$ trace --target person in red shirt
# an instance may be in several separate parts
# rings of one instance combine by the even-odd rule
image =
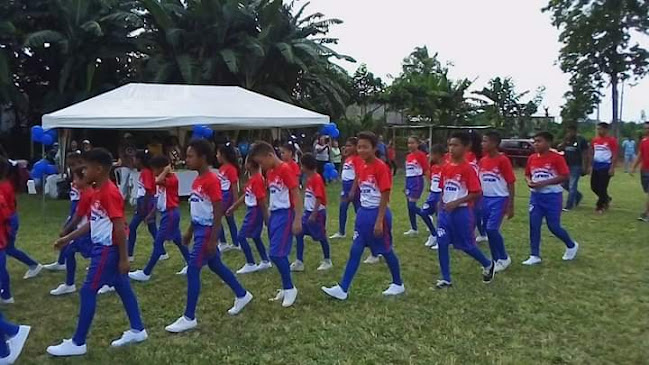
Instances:
[[[326,234],[326,228],[327,216],[326,212],[327,200],[324,181],[321,175],[317,173],[317,162],[314,156],[309,153],[305,153],[301,160],[302,170],[306,178],[304,201],[304,214],[302,218],[302,225],[303,229],[302,233],[296,235],[296,261],[291,264],[291,271],[304,271],[304,236],[310,236],[314,241],[318,241],[321,245],[323,253],[323,260],[317,270],[322,271],[331,269],[333,266],[330,255],[330,248]]]
[[[434,215],[439,213],[438,210],[439,202],[441,198],[442,188],[440,184],[442,168],[445,163],[444,158],[446,147],[441,144],[436,144],[431,147],[430,158],[431,162],[429,172],[429,195],[426,201],[421,208],[421,212],[430,218]],[[434,250],[438,250],[437,235],[437,231],[433,225],[432,234],[424,245]]]
[[[95,312],[97,292],[102,285],[112,285],[120,297],[130,322],[130,329],[124,332],[121,338],[111,342],[112,348],[145,341],[148,336],[141,319],[137,298],[132,290],[128,277],[129,266],[128,253],[126,245],[126,222],[124,218],[124,200],[116,185],[110,180],[109,175],[112,167],[113,159],[109,152],[101,148],[96,148],[84,154],[85,174],[88,183],[95,184],[96,190],[91,201],[91,221],[60,240],[68,242],[77,239],[90,232],[93,244],[91,260],[86,279],[80,292],[81,303],[77,327],[74,337],[55,346],[48,347],[47,352],[53,356],[77,356],[87,353],[86,338]]]
[[[8,246],[8,223],[11,216],[11,210],[4,197],[3,194],[0,194],[0,290],[1,288],[0,297],[2,303],[9,303],[13,302],[13,298],[11,294],[10,285],[10,277],[6,265],[7,259],[6,261],[7,255],[6,250]],[[1,338],[0,341],[4,341],[4,338]]]
[[[189,257],[189,252],[187,247],[182,244],[180,228],[180,220],[178,187],[179,183],[177,177],[172,171],[169,159],[164,154],[151,158],[150,165],[156,178],[155,182],[157,187],[156,198],[156,207],[161,216],[160,224],[155,238],[153,244],[153,249],[149,261],[143,270],[138,270],[129,273],[129,277],[134,280],[145,282],[150,280],[152,272],[160,257],[164,252],[163,248],[166,241],[172,241],[178,248],[185,261],[186,265],[178,274],[186,274]]]
[[[452,286],[451,277],[449,248],[451,244],[456,249],[461,250],[479,262],[482,267],[483,282],[488,283],[493,280],[495,273],[495,262],[487,258],[476,245],[474,234],[476,224],[473,207],[482,193],[478,176],[474,168],[465,158],[466,151],[470,148],[470,136],[466,133],[459,132],[452,135],[448,142],[448,147],[450,155],[450,161],[442,167],[440,184],[442,188],[441,206],[438,215],[438,256],[442,278],[436,282],[436,289],[445,289]]]
[[[339,230],[328,239],[340,239],[346,237],[347,216],[349,205],[352,204],[356,213],[360,207],[360,195],[357,182],[357,177],[358,173],[362,168],[364,161],[357,155],[357,148],[358,140],[355,136],[347,139],[344,150],[345,160],[343,164],[341,175],[342,189],[340,200],[338,222],[339,220]]]
[[[597,136],[591,140],[590,153],[592,161],[591,184],[591,190],[599,197],[596,206],[596,212],[600,214],[607,210],[612,199],[608,194],[608,188],[610,180],[614,175],[618,152],[618,144],[617,139],[609,135],[609,125],[606,123],[599,123],[597,127]]]
[[[263,226],[268,223],[267,194],[266,185],[259,166],[252,158],[248,157],[246,161],[246,168],[250,176],[243,195],[225,212],[226,216],[232,216],[238,207],[245,204],[247,208],[245,217],[239,232],[238,241],[246,259],[246,264],[235,273],[240,274],[245,274],[268,269],[272,267],[265,247],[261,237]],[[248,242],[246,238],[252,238],[261,257],[261,263],[257,265]]]
[[[137,230],[140,224],[145,220],[149,232],[154,240],[155,239],[157,230],[155,216],[155,214],[150,215],[151,211],[155,213],[155,203],[154,199],[156,188],[155,181],[155,177],[150,167],[149,162],[151,157],[147,150],[140,150],[136,152],[135,161],[135,166],[139,171],[139,175],[136,192],[136,205],[134,214],[129,225],[128,250],[129,260],[134,262],[134,251],[137,238]],[[165,252],[162,259],[169,259]]]
[[[285,144],[280,147],[280,152],[281,160],[288,165],[295,175],[299,181],[301,181],[302,173],[301,169],[299,165],[296,160],[296,150],[294,144],[291,142]]]
[[[393,176],[396,176],[397,171],[396,156],[396,151],[395,144],[393,140],[390,140],[387,149],[387,157],[388,163],[391,167]]]
[[[218,147],[217,152],[217,159],[220,165],[217,174],[221,182],[221,188],[223,200],[223,211],[225,212],[238,198],[238,187],[240,166],[238,164],[238,159],[234,147],[229,143]],[[226,216],[226,221],[229,228],[232,244],[226,242],[224,228],[222,225],[219,233],[219,249],[222,253],[231,250],[241,250],[237,241],[238,233],[236,220],[231,216]]]
[[[536,153],[532,154],[528,159],[525,172],[527,183],[531,190],[529,214],[530,224],[530,237],[531,255],[522,265],[535,265],[541,263],[540,251],[541,235],[541,227],[544,217],[550,231],[566,245],[566,250],[563,256],[564,261],[575,260],[579,245],[571,239],[568,233],[561,227],[562,197],[562,183],[569,178],[570,172],[564,157],[549,149],[553,141],[553,135],[547,132],[539,132],[534,138],[534,146]]]
[[[631,173],[634,174],[638,167],[640,166],[641,172],[641,183],[643,190],[647,195],[647,200],[645,210],[638,218],[639,221],[649,222],[649,122],[644,122],[644,137],[641,141],[638,155],[632,169]]]

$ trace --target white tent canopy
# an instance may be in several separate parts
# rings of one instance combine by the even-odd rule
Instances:
[[[42,125],[44,129],[61,128],[110,129],[164,129],[186,127],[197,125],[206,125],[216,129],[249,129],[288,128],[318,126],[329,123],[329,117],[235,86],[210,86],[154,84],[129,84],[44,116]]]

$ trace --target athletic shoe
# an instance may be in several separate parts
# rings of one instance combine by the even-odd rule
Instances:
[[[495,270],[497,273],[505,270],[510,266],[511,262],[511,259],[508,255],[507,259],[503,260],[497,260],[496,262],[496,266]]]
[[[145,282],[150,280],[151,276],[152,275],[147,275],[142,271],[144,270],[136,270],[138,271],[130,272],[128,274],[129,278],[136,281]]]
[[[183,269],[182,269],[175,274],[177,275],[187,275],[187,272],[188,266],[184,266]]]
[[[242,251],[241,247],[238,245],[233,245],[231,250],[238,251]]]
[[[262,261],[261,263],[257,265],[257,271],[268,270],[266,269],[272,268],[272,265],[270,261]]]
[[[305,270],[305,268],[303,262],[299,260],[297,260],[290,265],[290,270],[293,272],[301,272]]]
[[[576,256],[579,249],[579,244],[575,241],[574,244],[573,248],[566,248],[565,252],[562,258],[562,260],[566,261],[570,261],[574,260]]]
[[[58,262],[54,262],[54,263],[43,265],[43,269],[50,271],[65,271],[66,269],[66,268],[65,264],[58,264]]]
[[[346,238],[346,235],[344,234],[342,234],[338,232],[329,237],[329,239],[342,239]]]
[[[297,297],[298,291],[296,287],[291,288],[293,289],[285,289],[284,292],[284,296],[282,304],[283,307],[289,307],[293,305]]]
[[[425,242],[425,247],[429,247],[436,246],[437,244],[437,237],[432,235],[430,235],[426,243]]]
[[[378,261],[380,261],[378,256],[374,256],[370,254],[363,262],[363,263],[368,264],[375,264],[380,262]]]
[[[564,208],[563,207],[562,212],[570,212],[571,210],[572,209]]]
[[[487,268],[483,268],[482,274],[483,276],[483,282],[485,283],[489,283],[494,279],[495,273],[496,262],[492,261],[490,266]]]
[[[488,237],[486,236],[477,235],[475,240],[477,244],[478,243],[481,243],[488,242]]]
[[[14,304],[15,302],[14,298],[12,297],[11,297],[7,299],[0,298],[0,304]]]
[[[381,293],[385,296],[394,296],[399,295],[405,293],[405,287],[403,284],[399,285],[392,283],[386,290]]]
[[[649,223],[649,215],[648,215],[644,213],[640,215],[637,219],[638,221],[642,221],[643,222]]]
[[[435,244],[431,246],[430,247],[431,250],[438,250],[438,246],[439,247],[437,242],[435,242]]]
[[[317,271],[324,271],[329,270],[334,267],[333,266],[331,259],[327,259],[323,260],[317,269]]]
[[[164,254],[159,257],[159,261],[164,261],[169,259],[170,257],[168,253],[166,253]]]
[[[98,290],[98,294],[105,294],[110,292],[114,292],[115,290],[116,289],[112,286],[104,285]]]
[[[231,244],[222,242],[218,244],[218,248],[221,253],[223,253],[234,249],[234,246]]]
[[[197,320],[195,319],[191,320],[183,315],[179,318],[172,324],[165,327],[165,330],[171,333],[179,333],[187,331],[193,329],[197,327]]]
[[[9,349],[10,351],[9,355],[5,359],[7,364],[13,364],[17,360],[21,353],[23,349],[32,327],[20,324],[18,333],[14,336],[8,340]]]
[[[32,267],[30,267],[28,271],[25,274],[23,278],[24,279],[29,279],[35,277],[42,271],[43,267],[41,264],[37,264],[36,266]]]
[[[50,294],[54,296],[59,296],[76,292],[76,287],[73,283],[73,285],[68,285],[64,283],[60,284],[57,288],[50,291]]]
[[[245,307],[253,298],[252,294],[250,292],[246,292],[246,293],[243,297],[239,298],[235,298],[234,304],[233,307],[228,310],[228,314],[232,315],[236,315],[242,311]]]
[[[64,339],[59,345],[53,346],[49,346],[47,349],[47,353],[53,356],[60,357],[74,356],[78,356],[85,355],[87,351],[87,345],[85,344],[79,346],[74,343],[72,339]]]
[[[540,264],[542,260],[541,259],[540,257],[536,256],[530,256],[528,259],[522,262],[523,265],[527,265],[528,266]]]
[[[258,266],[255,264],[251,264],[245,263],[237,272],[236,270],[236,274],[245,274],[254,272],[258,270]]]
[[[332,287],[324,287],[326,286],[321,287],[321,290],[328,295],[336,299],[341,300],[346,300],[348,296],[348,293],[343,290],[339,285],[336,285]]]
[[[418,231],[413,229],[411,229],[403,233],[404,236],[414,236],[418,235]]]
[[[438,289],[445,289],[450,288],[452,287],[452,283],[448,281],[444,280],[438,280],[436,283],[435,288]]]
[[[274,298],[270,298],[269,301],[279,301],[284,299],[284,290],[282,289],[278,289],[275,297]]]
[[[131,264],[132,261],[133,263],[135,259],[134,260],[134,256],[130,256],[129,255],[128,260]]]
[[[145,329],[139,331],[132,329],[125,331],[119,339],[115,340],[111,343],[111,347],[120,347],[131,344],[139,343],[144,341],[148,339],[148,335]]]

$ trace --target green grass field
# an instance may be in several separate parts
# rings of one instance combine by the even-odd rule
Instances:
[[[77,363],[153,364],[158,363],[334,364],[479,363],[536,364],[540,363],[615,364],[649,363],[649,224],[635,221],[645,199],[637,180],[621,173],[612,180],[613,207],[604,217],[593,214],[594,196],[587,187],[587,180],[581,183],[586,197],[580,208],[564,215],[564,225],[581,246],[576,262],[562,263],[563,245],[544,228],[542,250],[544,261],[539,267],[524,267],[519,263],[529,256],[527,206],[528,190],[519,182],[515,217],[503,225],[506,244],[514,264],[487,286],[481,282],[481,270],[471,258],[459,252],[452,252],[453,288],[444,292],[431,289],[439,275],[437,254],[423,246],[426,235],[408,239],[401,236],[408,226],[402,176],[396,179],[391,206],[394,213],[395,250],[400,258],[406,296],[385,299],[381,294],[391,280],[385,264],[361,266],[346,302],[331,300],[320,291],[321,285],[333,285],[340,279],[347,257],[351,238],[331,243],[335,269],[324,273],[315,271],[321,256],[320,246],[307,239],[306,258],[307,271],[293,275],[299,294],[295,307],[286,309],[268,300],[281,285],[276,270],[240,276],[241,282],[256,298],[238,317],[229,317],[225,311],[232,305],[233,294],[210,270],[203,270],[203,288],[197,311],[199,329],[180,335],[167,334],[163,329],[184,312],[186,279],[173,274],[182,267],[181,256],[171,243],[167,247],[172,259],[159,263],[149,283],[133,283],[150,339],[141,345],[117,350],[108,347],[129,326],[117,295],[101,296],[88,340],[88,355],[74,359],[50,359],[45,348],[73,335],[79,305],[78,294],[53,298],[48,292],[64,280],[64,273],[44,273],[35,279],[22,280],[26,267],[11,258],[9,264],[15,304],[2,307],[2,311],[9,320],[34,326],[20,362],[24,364]],[[68,203],[48,200],[43,211],[40,198],[22,196],[19,201],[21,226],[17,245],[45,264],[57,258],[50,245],[64,220]],[[152,241],[144,226],[140,226],[135,268],[142,268],[147,261]],[[339,185],[329,186],[329,233],[336,232]],[[237,252],[224,253],[224,260],[233,271],[244,263],[243,255]],[[78,288],[85,277],[85,260],[78,260]],[[183,229],[188,223],[187,205],[182,205]]]

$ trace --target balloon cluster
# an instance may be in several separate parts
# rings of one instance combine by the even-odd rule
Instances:
[[[334,139],[338,139],[340,136],[340,132],[338,128],[337,127],[336,123],[332,122],[322,127],[321,131],[320,129],[320,134],[329,136],[333,138]]]
[[[195,125],[192,130],[192,138],[199,139],[211,139],[214,133],[214,131],[210,128],[204,125]]]
[[[46,175],[52,175],[57,173],[58,171],[56,166],[52,164],[46,159],[42,159],[37,162],[34,165],[31,172],[31,177],[35,179],[42,179]]]
[[[46,146],[49,146],[55,143],[58,139],[58,135],[55,129],[51,129],[46,131],[40,126],[33,126],[31,129],[31,137],[33,142],[40,143]]]
[[[339,175],[338,171],[333,163],[328,163],[324,165],[323,177],[324,177],[326,181],[332,181],[337,179]]]

